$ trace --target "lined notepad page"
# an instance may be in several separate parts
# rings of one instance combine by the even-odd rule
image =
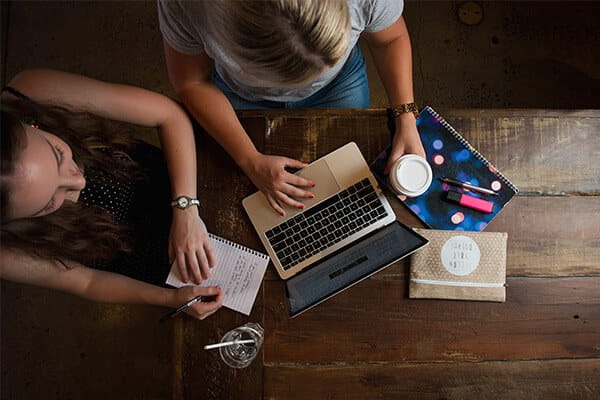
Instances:
[[[211,278],[202,282],[199,286],[219,286],[223,292],[223,305],[229,308],[247,315],[250,313],[267,267],[269,260],[267,255],[256,251],[218,236],[209,233],[210,240],[215,254],[216,264],[211,270]],[[193,283],[185,283],[181,281],[177,261],[172,266],[166,281],[166,284],[176,287],[193,286]]]

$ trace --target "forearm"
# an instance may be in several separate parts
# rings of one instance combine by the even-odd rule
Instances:
[[[213,83],[203,82],[189,85],[179,92],[180,98],[195,118],[228,153],[238,165],[244,168],[251,158],[257,154],[257,150],[252,141],[242,126],[231,104],[223,93]]]
[[[163,42],[169,78],[177,94],[191,114],[216,141],[227,151],[237,164],[244,168],[258,152],[239,121],[231,104],[224,94],[212,81],[211,77],[214,61],[205,53],[191,55],[182,53],[174,49],[165,39]]]
[[[371,33],[366,36],[373,58],[384,86],[391,106],[396,106],[414,102],[411,47],[409,35],[402,16],[394,24],[382,31]],[[403,154],[415,154],[425,157],[425,153],[417,131],[415,115],[411,113],[401,113],[396,119],[396,128],[392,145],[392,150],[385,171],[389,171],[392,163]]]
[[[169,172],[173,198],[184,195],[195,198],[197,195],[197,169],[196,148],[193,133],[193,129],[191,123],[184,112],[180,107],[175,106],[170,118],[165,121],[159,128],[159,136]]]
[[[401,35],[386,43],[369,45],[378,73],[381,79],[391,106],[399,105],[414,102],[412,60],[411,45],[408,31],[404,30]]]
[[[174,305],[174,290],[166,289],[139,281],[114,273],[89,268],[79,263],[68,260],[63,260],[64,264],[55,260],[32,257],[19,251],[2,248],[0,254],[1,277],[10,281],[53,289],[79,296],[91,300],[112,303],[147,304],[160,305]]]
[[[174,306],[174,290],[163,288],[133,279],[119,274],[91,269],[86,268],[85,275],[87,275],[86,284],[80,287],[75,286],[72,292],[86,299],[93,301],[109,303],[134,304],[142,304],[166,306]]]

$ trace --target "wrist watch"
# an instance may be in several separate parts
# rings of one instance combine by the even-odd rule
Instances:
[[[413,102],[411,103],[404,104],[397,106],[391,107],[391,109],[395,118],[405,113],[413,113],[416,119],[417,117],[418,119],[419,114],[417,105]]]
[[[171,201],[171,206],[176,207],[180,209],[185,209],[189,207],[194,205],[198,206],[200,205],[200,201],[198,199],[194,199],[186,196],[181,196]]]

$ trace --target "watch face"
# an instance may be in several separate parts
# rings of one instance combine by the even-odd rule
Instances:
[[[183,208],[187,207],[188,203],[188,199],[184,197],[181,197],[177,200],[179,208],[180,207]]]

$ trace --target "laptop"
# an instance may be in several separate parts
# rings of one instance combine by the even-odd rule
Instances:
[[[427,240],[409,228],[397,222],[395,214],[355,143],[351,142],[313,162],[295,173],[316,183],[311,192],[316,196],[312,199],[300,199],[306,207],[302,210],[283,205],[286,214],[283,218],[273,210],[263,193],[257,192],[245,198],[242,203],[280,277],[285,280],[291,316],[296,316],[417,250],[427,244]]]

